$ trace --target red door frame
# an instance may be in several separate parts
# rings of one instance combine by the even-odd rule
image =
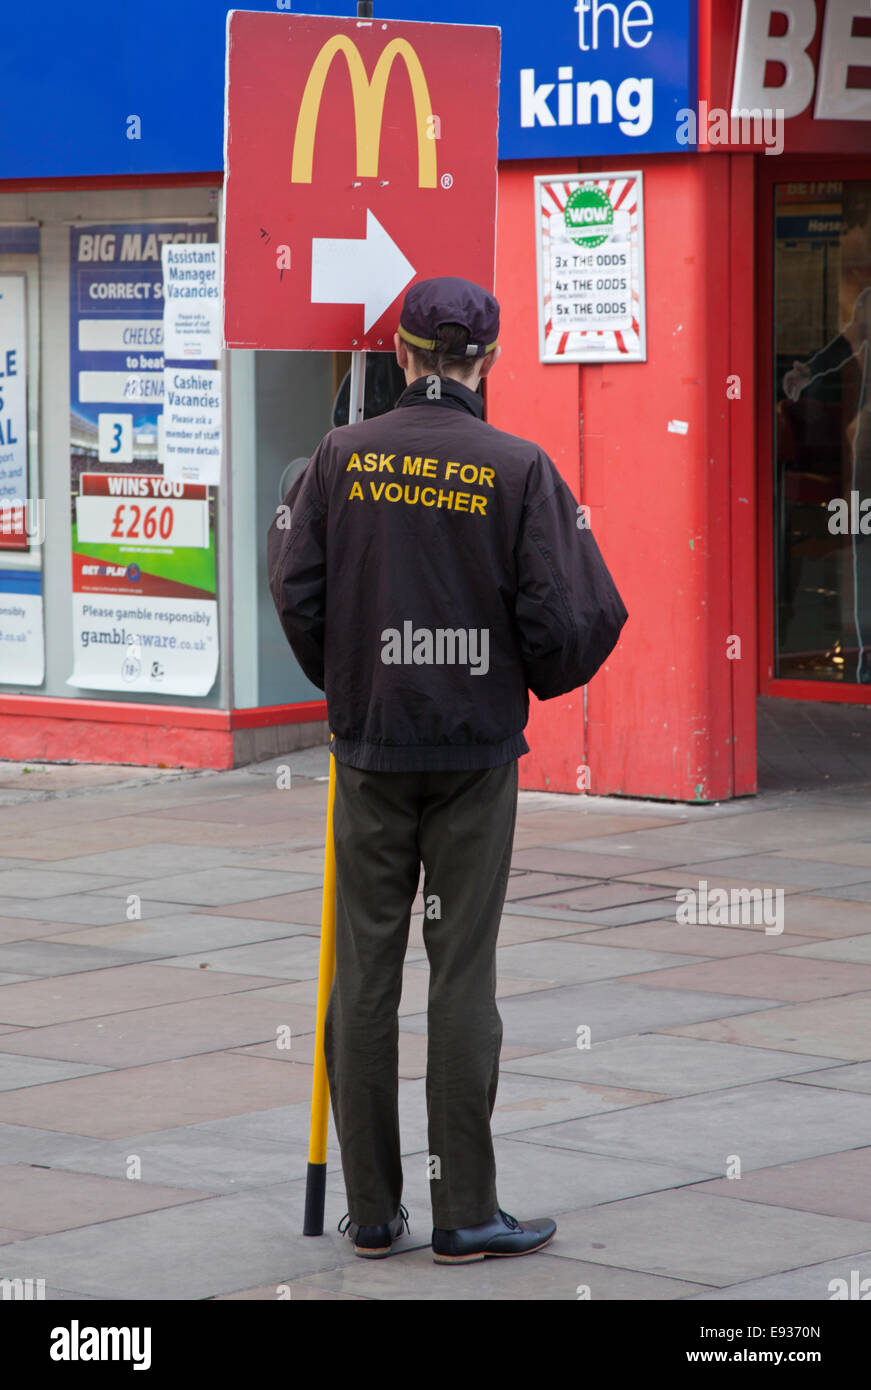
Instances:
[[[773,192],[775,184],[793,181],[871,179],[871,158],[853,156],[809,155],[786,158],[756,157],[757,173],[756,208],[757,240],[757,450],[758,564],[759,592],[758,655],[759,691],[762,695],[804,700],[871,705],[871,688],[825,681],[774,678],[775,624],[774,599],[774,508],[771,400],[773,393],[772,364],[774,268]]]

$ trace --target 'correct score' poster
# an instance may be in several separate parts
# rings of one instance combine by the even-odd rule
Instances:
[[[215,242],[215,221],[87,225],[71,228],[71,441],[74,667],[67,683],[84,688],[202,696],[214,686],[218,661],[215,526],[216,488],[166,477],[163,464],[164,350],[162,244]],[[186,364],[186,368],[214,369],[213,360]]]

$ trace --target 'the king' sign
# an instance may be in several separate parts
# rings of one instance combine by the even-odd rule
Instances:
[[[228,15],[227,98],[225,117],[225,342],[229,348],[360,350],[390,350],[402,296],[412,280],[457,274],[493,289],[500,30],[490,27],[329,18],[234,11]]]

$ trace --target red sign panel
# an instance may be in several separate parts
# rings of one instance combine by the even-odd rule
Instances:
[[[700,150],[755,150],[771,154],[828,153],[863,154],[871,147],[871,10],[859,0],[721,0],[706,0],[702,18],[703,42],[699,85],[698,144]]]
[[[234,11],[228,17],[227,101],[225,114],[224,329],[228,348],[358,350],[391,350],[403,294],[413,281],[439,275],[459,275],[493,289],[500,31],[496,28]]]

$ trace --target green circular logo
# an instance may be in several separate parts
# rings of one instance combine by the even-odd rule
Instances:
[[[592,249],[607,241],[613,226],[613,209],[606,195],[593,184],[585,184],[573,192],[567,201],[564,214],[566,231],[571,240],[583,247]]]

